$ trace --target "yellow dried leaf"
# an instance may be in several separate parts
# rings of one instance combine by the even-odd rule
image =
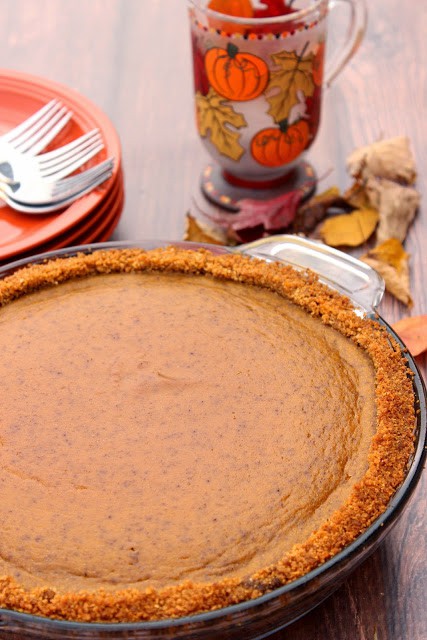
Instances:
[[[209,138],[212,143],[220,153],[234,160],[238,161],[244,152],[244,148],[239,144],[240,134],[229,127],[237,129],[247,126],[247,123],[243,115],[234,111],[233,107],[229,104],[211,88],[207,96],[202,95],[199,91],[196,94],[196,116],[197,126],[201,137]]]
[[[320,234],[325,243],[332,247],[343,246],[350,246],[355,247],[360,245],[367,241],[374,231],[378,221],[378,211],[367,208],[354,211],[352,213],[339,215],[332,217],[325,221],[320,229]]]
[[[393,267],[400,273],[408,261],[409,257],[400,241],[394,238],[391,238],[371,250],[367,255],[388,264]]]
[[[383,277],[387,291],[393,295],[399,300],[409,307],[411,307],[413,303],[410,290],[409,261],[409,255],[404,251],[403,247],[399,241],[395,239],[390,239],[371,250],[360,259],[373,268]]]
[[[188,241],[213,244],[222,245],[228,244],[227,243],[225,234],[218,230],[214,229],[193,217],[191,214],[187,213],[186,218],[186,228],[184,236],[184,240]]]
[[[412,355],[415,356],[419,355],[427,350],[427,315],[420,315],[401,319],[393,324],[392,327],[404,343]]]

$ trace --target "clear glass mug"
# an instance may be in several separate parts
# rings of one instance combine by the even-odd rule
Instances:
[[[297,0],[291,3],[293,12],[287,15],[273,17],[247,18],[229,16],[209,9],[207,0],[188,0],[192,43],[197,129],[206,149],[219,167],[226,182],[241,187],[264,189],[280,183],[304,157],[316,137],[320,119],[322,87],[330,83],[354,54],[364,35],[367,14],[364,0]],[[328,31],[327,26],[329,12],[338,4],[346,4],[350,9],[350,17],[344,45],[336,52],[330,64],[324,65]],[[254,7],[262,8],[262,0],[251,0]]]

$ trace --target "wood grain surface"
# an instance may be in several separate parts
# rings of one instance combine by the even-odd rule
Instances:
[[[89,97],[108,114],[119,133],[123,150],[126,205],[113,239],[183,239],[186,212],[192,207],[193,194],[198,188],[200,171],[207,159],[195,129],[189,31],[185,0],[0,0],[0,67],[27,72],[64,83]],[[324,94],[321,128],[308,157],[322,178],[321,189],[334,185],[344,188],[349,185],[344,158],[355,148],[382,138],[403,134],[409,136],[419,171],[417,186],[424,200],[404,246],[411,256],[411,284],[415,305],[410,311],[387,294],[378,310],[389,323],[404,316],[427,313],[427,220],[425,204],[427,193],[427,3],[423,0],[377,0],[369,3],[369,22],[366,37],[354,59]],[[271,637],[280,640],[427,640],[427,557],[426,514],[427,480],[424,474],[406,511],[379,549],[323,604],[297,622]],[[416,360],[425,377],[427,361],[424,355]]]

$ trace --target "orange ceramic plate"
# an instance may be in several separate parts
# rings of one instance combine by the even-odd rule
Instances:
[[[74,245],[85,244],[96,240],[99,235],[103,234],[104,230],[109,227],[112,222],[116,220],[116,225],[122,213],[124,202],[123,184],[117,184],[105,204],[94,217],[90,216],[89,220],[74,229],[72,234],[67,234],[56,239],[49,243],[43,245],[42,251],[53,250]]]
[[[119,216],[113,221],[112,222],[107,229],[105,229],[103,233],[95,238],[96,239],[89,241],[92,242],[104,242],[109,241],[116,228],[120,218],[120,216]]]
[[[84,244],[96,242],[104,242],[110,239],[114,231],[117,226],[121,216],[121,210],[116,213],[116,214],[113,218],[107,222],[101,230],[101,228],[97,229],[97,233],[94,235],[85,236],[84,240],[81,240],[79,244]]]
[[[62,145],[95,128],[99,128],[103,137],[105,148],[85,166],[92,166],[108,157],[115,157],[114,175],[109,180],[94,191],[75,202],[63,212],[56,214],[37,216],[21,214],[5,206],[0,209],[0,260],[3,261],[36,248],[66,232],[81,221],[100,205],[114,183],[121,168],[121,152],[119,138],[110,120],[96,105],[74,90],[55,82],[25,74],[7,70],[0,70],[0,135],[18,124],[53,98],[59,98],[73,113],[73,117],[51,145],[51,149]]]
[[[121,216],[124,204],[124,196],[123,185],[120,181],[113,189],[112,192],[105,202],[94,215],[82,224],[75,227],[72,231],[57,237],[46,243],[39,245],[36,251],[25,252],[15,256],[15,259],[19,259],[31,257],[31,255],[52,251],[70,246],[74,246],[101,241],[107,233],[111,236]]]

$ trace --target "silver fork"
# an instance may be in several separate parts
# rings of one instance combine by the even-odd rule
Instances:
[[[59,133],[64,127],[73,115],[59,100],[53,99],[43,107],[23,122],[0,137],[0,156],[8,160],[8,151],[13,148],[16,151],[34,156],[44,149]]]
[[[49,183],[44,185],[46,190],[37,192],[41,203],[27,202],[23,202],[15,199],[3,192],[3,187],[0,188],[0,198],[12,208],[20,212],[36,215],[51,213],[65,208],[79,198],[88,193],[104,182],[112,176],[114,164],[114,160],[110,158],[99,165],[88,170],[77,176],[60,180],[56,183]],[[74,182],[76,177],[81,177],[80,182]],[[83,175],[89,173],[85,180]]]
[[[31,159],[31,161],[36,168],[42,178],[51,178],[57,180],[72,173],[104,148],[104,144],[99,129],[94,129],[69,143],[50,152],[45,153]]]
[[[37,156],[23,154],[9,149],[8,172],[0,173],[0,182],[4,191],[12,197],[22,186],[35,185],[40,183],[57,181],[72,173],[78,169],[102,150],[104,146],[100,132],[96,129],[81,136],[77,139],[51,152]]]
[[[54,205],[59,201],[73,197],[84,190],[93,187],[94,183],[99,184],[98,180],[102,177],[102,181],[106,180],[111,174],[114,164],[114,159],[110,158],[74,176],[55,180],[47,179],[39,179],[33,180],[32,177],[24,178],[22,182],[9,184],[5,183],[0,183],[0,198],[6,201],[12,207],[14,203],[20,205],[41,206],[46,205],[50,206]]]

